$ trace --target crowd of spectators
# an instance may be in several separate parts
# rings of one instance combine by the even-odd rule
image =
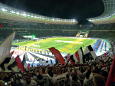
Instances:
[[[110,67],[110,65],[112,61],[111,57],[107,62],[100,61],[94,60],[96,61],[90,61],[90,63],[86,64],[75,64],[77,65],[68,64],[64,65],[58,64],[51,66],[45,66],[31,67],[28,71],[28,69],[24,72],[4,72],[0,73],[0,86],[105,86],[105,83],[107,79],[108,74]]]

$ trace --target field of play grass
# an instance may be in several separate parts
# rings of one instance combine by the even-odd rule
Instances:
[[[71,53],[72,54],[81,47],[85,48],[85,47],[89,45],[93,45],[97,40],[96,39],[92,39],[80,38],[64,37],[57,37],[53,38],[49,38],[43,39],[37,41],[33,41],[21,42],[13,44],[14,45],[25,46],[34,48],[48,50],[48,48],[53,47],[54,47],[60,51],[64,53]]]

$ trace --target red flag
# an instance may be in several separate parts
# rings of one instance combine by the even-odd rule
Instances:
[[[15,59],[17,64],[18,68],[21,69],[22,72],[24,72],[24,65],[22,63],[20,58],[19,57],[18,55]]]
[[[110,69],[106,83],[106,86],[111,86],[111,83],[114,82],[115,82],[115,55],[114,58],[112,62],[112,66],[111,64]]]
[[[58,50],[53,47],[48,49],[52,52],[52,55],[53,53],[55,57],[61,64],[65,64],[65,61],[61,54],[59,50]]]

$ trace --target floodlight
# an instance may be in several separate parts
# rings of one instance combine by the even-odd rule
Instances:
[[[54,17],[52,20],[55,21]]]
[[[8,10],[4,8],[0,9],[5,12],[6,11]]]
[[[32,15],[26,14],[28,17]]]
[[[31,17],[35,17],[33,16],[31,15]]]
[[[21,13],[17,12],[15,13],[19,15]]]
[[[9,11],[12,13],[16,13],[16,12],[12,10],[13,11]]]
[[[76,20],[74,19],[70,20],[73,22],[76,22]]]
[[[27,16],[27,14],[25,13],[23,13],[20,15]]]
[[[34,18],[37,18],[37,16],[34,16]]]

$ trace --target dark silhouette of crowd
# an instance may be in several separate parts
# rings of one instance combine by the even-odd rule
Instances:
[[[62,64],[56,64],[52,66],[44,66],[32,67],[28,70],[27,68],[25,72],[1,72],[0,75],[0,86],[105,86],[105,83],[107,79],[109,70],[110,70],[110,66],[112,62],[112,58],[109,59],[109,60],[105,62],[104,61],[100,61],[94,60],[96,61],[90,61],[89,63],[81,64],[71,65],[73,64],[60,65]]]

